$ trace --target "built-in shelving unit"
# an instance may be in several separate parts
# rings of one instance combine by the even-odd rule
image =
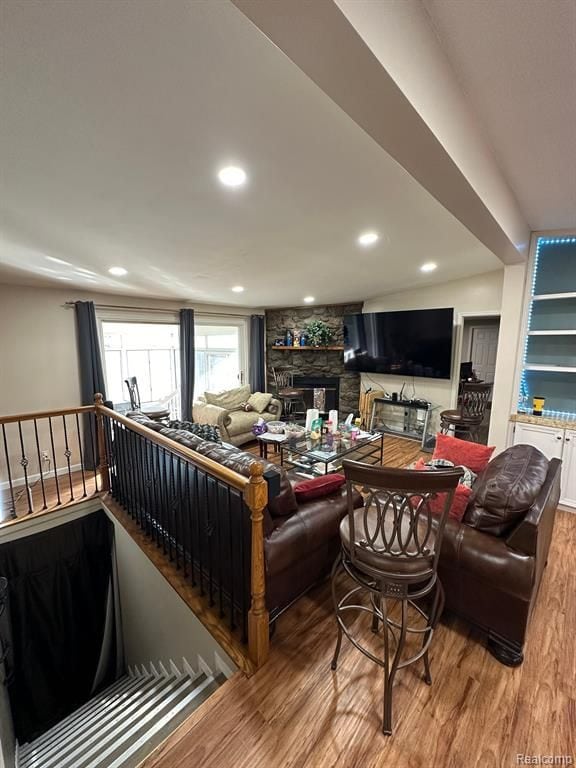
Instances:
[[[519,399],[519,410],[531,411],[534,396],[546,398],[544,415],[562,414],[569,416],[576,412],[576,233],[573,235],[537,238],[533,263],[531,289],[529,297],[526,336],[522,363]]]

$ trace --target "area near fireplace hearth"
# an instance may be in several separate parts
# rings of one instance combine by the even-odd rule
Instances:
[[[362,303],[345,304],[310,307],[294,307],[266,310],[266,322],[267,380],[271,388],[273,380],[273,369],[290,368],[293,372],[295,385],[302,389],[326,388],[326,408],[337,408],[342,418],[359,409],[360,377],[358,373],[345,371],[343,360],[343,317],[347,314],[362,312]],[[286,331],[301,332],[312,319],[324,321],[333,333],[331,344],[337,348],[300,349],[296,352],[275,346],[276,339],[285,339]]]

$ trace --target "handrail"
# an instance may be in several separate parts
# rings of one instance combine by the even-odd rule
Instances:
[[[249,655],[256,668],[260,667],[267,659],[269,651],[269,614],[266,608],[265,588],[264,533],[263,527],[264,511],[268,501],[268,486],[263,476],[264,466],[261,462],[255,462],[251,465],[249,479],[198,453],[174,441],[103,405],[103,398],[101,394],[95,394],[95,400],[100,461],[100,474],[106,489],[110,489],[109,460],[107,455],[104,416],[143,437],[148,441],[206,472],[217,480],[226,484],[242,493],[244,502],[250,511],[251,530],[250,579],[250,608],[248,612],[248,643]]]
[[[37,420],[54,417],[95,412],[95,405],[90,405],[61,409],[56,409],[48,411],[29,412],[22,414],[17,414],[6,416],[0,416],[0,424],[16,423],[19,422]]]
[[[238,490],[243,491],[249,483],[249,479],[223,466],[217,462],[194,451],[174,441],[103,405],[97,405],[97,411],[102,414],[144,437],[150,441],[159,445],[187,461],[200,467],[215,477],[227,483]]]

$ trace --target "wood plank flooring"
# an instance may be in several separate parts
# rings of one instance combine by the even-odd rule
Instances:
[[[35,481],[30,487],[31,502],[28,495],[25,485],[21,485],[14,488],[14,502],[17,518],[29,516],[30,504],[34,514],[45,514],[91,497],[96,494],[96,485],[94,472],[85,471],[83,478],[81,471],[71,472],[70,479],[67,474],[58,476],[58,490],[55,477],[44,479],[44,494],[40,480]],[[11,509],[12,503],[9,490],[4,488],[0,493],[0,525],[11,521]]]
[[[485,650],[483,634],[456,618],[446,614],[433,639],[431,654],[433,685],[429,687],[422,681],[422,670],[417,664],[398,672],[394,693],[394,735],[387,738],[381,732],[383,672],[344,639],[338,671],[329,670],[336,634],[328,582],[303,597],[279,620],[268,663],[249,679],[238,673],[144,762],[142,768],[179,768],[183,766],[213,768],[428,768],[432,766],[498,768],[517,765],[517,755],[569,755],[576,761],[576,687],[574,639],[576,635],[576,577],[572,564],[576,541],[576,515],[559,510],[547,568],[531,624],[523,666],[515,669],[504,667]]]

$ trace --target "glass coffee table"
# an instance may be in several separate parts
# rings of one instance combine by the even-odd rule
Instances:
[[[355,440],[348,438],[330,438],[324,435],[319,439],[314,440],[308,435],[293,438],[289,437],[280,444],[281,460],[281,465],[290,468],[297,468],[307,473],[321,475],[339,471],[344,458],[375,465],[381,465],[383,460],[383,446],[384,434],[380,432],[364,432]]]

